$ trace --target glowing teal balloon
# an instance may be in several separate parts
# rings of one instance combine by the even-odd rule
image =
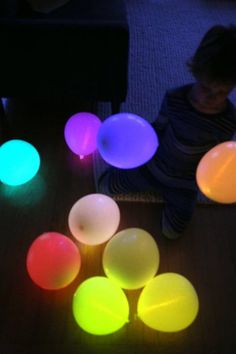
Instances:
[[[25,183],[32,179],[36,174],[40,166],[40,157],[37,151],[34,146],[27,142],[22,140],[10,140],[3,144],[0,148],[0,181],[5,184],[9,185],[14,186],[20,185]]]

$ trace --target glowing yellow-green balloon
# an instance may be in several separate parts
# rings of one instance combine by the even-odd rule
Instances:
[[[148,326],[156,330],[167,332],[176,332],[184,329],[190,325],[195,319],[198,313],[199,307],[199,303],[197,294],[193,286],[186,278],[179,274],[175,273],[164,273],[153,278],[145,287],[142,291],[139,298],[137,307],[138,317]]]
[[[122,288],[127,289],[137,289],[143,287],[150,279],[154,277],[158,269],[160,257],[158,247],[153,237],[145,230],[137,228],[129,228],[119,232],[108,241],[103,253],[103,267],[105,274]]]
[[[106,335],[115,332],[125,325],[125,323],[129,322],[129,304],[125,293],[119,287],[106,277],[97,276],[85,280],[77,289],[73,298],[73,314],[78,325],[86,332],[96,335]]]

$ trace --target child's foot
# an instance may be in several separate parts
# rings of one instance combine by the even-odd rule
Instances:
[[[94,176],[95,184],[97,193],[107,194],[109,195],[110,194],[109,192],[106,175],[108,170],[109,170],[110,166],[103,160],[98,151],[95,151],[94,155],[93,153],[93,160]]]
[[[109,185],[108,177],[109,171],[109,169],[108,169],[102,173],[98,179],[97,184],[97,192],[100,193],[108,195],[110,195],[112,194],[109,189],[108,185]]]
[[[164,237],[170,240],[175,240],[179,239],[182,235],[182,233],[180,233],[174,230],[169,223],[166,218],[164,213],[163,211],[161,218],[161,230]]]

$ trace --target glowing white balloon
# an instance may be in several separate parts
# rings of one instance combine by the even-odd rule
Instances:
[[[102,194],[97,193],[93,194],[90,194],[83,197],[76,202],[71,209],[69,213],[68,222],[70,230],[73,235],[76,239],[82,243],[90,245],[97,245],[105,242],[114,235],[119,225],[120,219],[120,212],[119,208],[117,204],[112,198]]]

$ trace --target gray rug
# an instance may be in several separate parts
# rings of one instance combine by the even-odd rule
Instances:
[[[130,30],[129,80],[129,86],[127,98],[121,107],[121,111],[135,113],[151,122],[156,119],[162,99],[167,89],[194,81],[187,69],[186,62],[192,55],[204,33],[212,26],[216,24],[236,24],[236,0],[126,0],[127,11]],[[116,200],[126,200],[150,202],[162,202],[160,196],[141,193],[137,195],[124,195],[116,196]],[[94,156],[94,174],[96,184],[97,178],[105,167],[103,162],[97,153]],[[108,117],[111,113],[109,104],[99,103],[98,108],[98,115],[102,120]],[[199,195],[199,203],[213,203],[200,194]],[[236,103],[236,89],[230,97]]]

